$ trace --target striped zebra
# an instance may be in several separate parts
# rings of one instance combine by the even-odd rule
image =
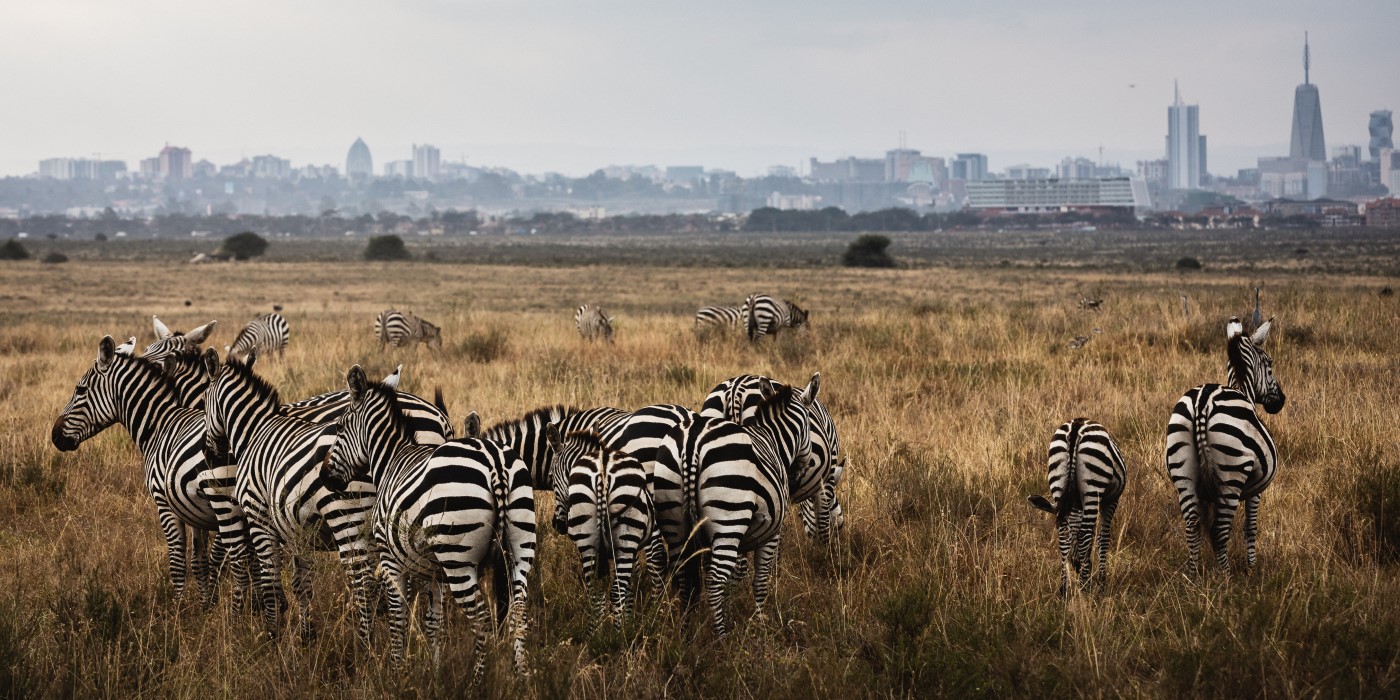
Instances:
[[[530,470],[532,487],[537,491],[553,490],[552,470],[554,451],[547,438],[546,429],[552,423],[563,434],[583,430],[606,431],[612,426],[626,421],[630,414],[619,409],[608,407],[585,409],[561,406],[552,406],[535,409],[518,418],[499,422],[485,431],[483,438],[514,450]],[[562,533],[559,527],[564,521],[556,503],[555,529]]]
[[[441,328],[411,313],[389,309],[379,313],[375,321],[375,336],[379,340],[381,353],[387,345],[397,348],[408,342],[413,344],[415,351],[420,343],[432,350],[440,350],[442,346]]]
[[[1029,504],[1056,517],[1057,540],[1062,562],[1060,595],[1068,594],[1070,570],[1077,571],[1081,589],[1088,587],[1093,563],[1091,546],[1097,536],[1097,581],[1101,586],[1106,577],[1107,552],[1111,537],[1112,520],[1126,481],[1126,470],[1123,459],[1108,430],[1099,423],[1080,417],[1064,423],[1054,433],[1048,449],[1048,473],[1049,499],[1037,494],[1028,497]]]
[[[1286,397],[1272,371],[1272,360],[1263,348],[1271,329],[1272,318],[1250,335],[1245,335],[1239,319],[1232,317],[1227,325],[1228,385],[1207,384],[1190,389],[1176,404],[1168,423],[1165,454],[1167,470],[1178,492],[1179,504],[1186,525],[1190,570],[1195,571],[1199,564],[1200,528],[1206,525],[1219,568],[1229,571],[1228,548],[1233,515],[1242,501],[1245,505],[1246,566],[1251,570],[1256,562],[1257,519],[1260,496],[1273,480],[1277,466],[1276,446],[1255,409],[1256,402],[1272,415],[1283,409]]]
[[[608,615],[608,599],[619,626],[631,610],[633,570],[639,553],[652,537],[654,511],[651,480],[641,462],[631,455],[608,447],[592,431],[577,431],[562,435],[553,424],[546,428],[547,438],[555,453],[554,494],[556,502],[567,503],[567,533],[581,555],[583,585],[588,592],[595,623]],[[613,575],[610,595],[605,595],[595,583],[598,577],[606,578],[611,567]]]
[[[810,460],[804,468],[794,473],[790,484],[792,501],[800,504],[801,521],[805,534],[821,542],[829,541],[834,531],[839,531],[844,525],[844,513],[836,491],[844,471],[846,457],[841,453],[839,438],[834,422],[826,408],[819,399],[814,399],[808,407],[811,445]],[[764,377],[746,374],[727,379],[714,387],[702,405],[701,415],[713,418],[722,418],[741,423],[754,414],[764,397],[759,385]],[[820,375],[814,375],[805,392],[814,393]]]
[[[744,314],[746,321],[746,331],[750,342],[757,342],[767,335],[776,337],[778,333],[786,329],[802,332],[808,331],[808,311],[802,309],[786,299],[776,299],[765,294],[757,293],[747,296],[744,307]]]
[[[183,598],[188,568],[200,586],[201,602],[207,606],[213,602],[215,593],[211,573],[219,570],[224,551],[217,541],[210,547],[209,536],[219,525],[213,507],[197,488],[197,477],[204,467],[203,439],[204,417],[201,411],[180,406],[175,389],[159,366],[145,359],[118,352],[116,342],[108,335],[101,340],[96,361],[78,381],[71,398],[53,426],[51,441],[58,450],[65,452],[76,450],[80,444],[113,424],[124,424],[143,459],[147,491],[155,502],[158,521],[167,543],[170,577],[176,596]],[[187,562],[187,549],[192,556]]]
[[[598,306],[590,304],[582,304],[576,311],[574,318],[579,334],[586,340],[590,341],[602,339],[613,343],[613,317],[608,316],[604,309]]]
[[[152,316],[156,340],[147,346],[141,356],[163,366],[166,374],[175,383],[181,406],[203,409],[203,396],[208,380],[203,364],[200,345],[206,341],[218,322],[211,321],[188,332],[171,331],[157,316]]]
[[[763,380],[760,384],[764,399],[742,426],[731,421],[692,414],[686,421],[670,430],[657,452],[654,478],[656,515],[674,562],[680,562],[682,581],[688,595],[695,591],[703,569],[703,586],[717,633],[722,636],[729,630],[722,595],[742,553],[754,552],[754,593],[756,614],[760,614],[768,596],[779,546],[781,525],[789,504],[789,472],[809,459],[810,446],[807,405],[816,399],[815,386],[810,394]]]
[[[232,344],[227,349],[227,354],[232,357],[243,358],[256,347],[258,353],[265,356],[275,352],[281,357],[289,341],[289,329],[286,321],[279,313],[261,314],[246,325],[239,333]]]
[[[747,329],[747,318],[745,312],[748,306],[744,306],[708,306],[698,309],[695,316],[695,330],[697,334],[703,334],[714,330]]]
[[[310,589],[306,559],[310,549],[333,544],[350,575],[354,600],[359,612],[358,634],[367,641],[372,623],[367,545],[363,533],[367,511],[375,502],[374,485],[358,480],[341,490],[331,490],[322,479],[320,466],[335,441],[338,424],[319,424],[283,415],[278,391],[252,370],[259,353],[254,347],[244,359],[233,358],[221,364],[214,349],[205,351],[212,380],[205,394],[205,450],[212,465],[236,464],[231,522],[219,524],[233,531],[245,531],[256,557],[256,571],[268,633],[275,636],[284,599],[280,579],[283,553],[289,554],[294,569],[293,586],[300,606],[300,627],[303,637],[310,633],[309,604]]]
[[[371,383],[357,364],[346,375],[352,405],[341,417],[338,438],[323,466],[323,479],[337,492],[357,480],[375,484],[378,494],[372,521],[373,545],[380,555],[378,574],[386,579],[393,630],[391,652],[395,661],[402,661],[409,623],[410,582],[427,580],[430,599],[425,626],[436,662],[440,653],[436,636],[443,617],[443,586],[466,612],[475,630],[475,680],[482,675],[487,630],[478,572],[493,548],[503,553],[508,572],[510,595],[509,617],[517,671],[525,672],[526,589],[536,550],[535,511],[529,471],[513,450],[479,437],[480,423],[475,413],[468,415],[464,438],[435,446],[415,445],[413,427],[398,407],[399,397],[393,382]]]

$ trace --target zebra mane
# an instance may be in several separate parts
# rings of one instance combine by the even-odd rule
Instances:
[[[399,394],[397,389],[382,382],[371,381],[366,386],[367,390],[377,393],[391,408],[389,415],[391,429],[394,433],[405,441],[412,443],[415,432],[408,417],[404,414],[403,409],[399,403]]]
[[[749,426],[758,421],[759,417],[769,413],[770,411],[781,410],[781,406],[792,401],[795,388],[789,385],[776,382],[772,382],[775,391],[770,397],[761,397],[752,416],[741,425]]]
[[[601,437],[593,429],[583,429],[581,430],[572,431],[561,437],[565,442],[573,440],[582,443],[585,448],[589,451],[611,451],[602,441]]]
[[[483,432],[483,435],[491,435],[514,428],[535,424],[542,426],[549,423],[555,422],[569,415],[580,412],[579,408],[560,404],[533,409],[517,419],[509,419],[498,422]]]
[[[276,407],[281,412],[282,403],[278,390],[265,379],[259,376],[246,362],[234,361],[225,361],[224,368],[230,369],[252,389],[256,396]]]
[[[164,367],[144,357],[139,356],[116,354],[113,362],[123,362],[133,365],[139,371],[155,377],[157,383],[172,395],[178,397],[178,389],[172,377],[167,374]]]
[[[1253,348],[1253,344],[1242,332],[1228,338],[1228,383],[1230,387],[1245,394],[1253,401],[1255,394],[1253,380],[1253,368],[1247,356],[1247,351]]]

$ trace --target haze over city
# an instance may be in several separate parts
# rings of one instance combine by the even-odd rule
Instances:
[[[343,164],[348,144],[362,136],[380,160],[409,157],[412,143],[434,143],[447,161],[580,176],[610,164],[695,164],[753,174],[777,164],[802,167],[807,159],[883,153],[900,139],[927,153],[982,152],[997,170],[1020,161],[1048,166],[1072,155],[1124,164],[1162,156],[1163,112],[1179,80],[1184,100],[1200,106],[1200,131],[1210,137],[1210,170],[1226,174],[1287,150],[1294,86],[1302,81],[1302,32],[1311,32],[1313,83],[1319,85],[1330,144],[1365,144],[1368,113],[1400,106],[1399,47],[1400,3],[1389,1],[1211,3],[1005,2],[995,6],[924,2],[820,3],[468,2],[250,2],[220,5],[140,0],[122,4],[91,1],[5,3],[0,12],[7,34],[0,56],[7,68],[6,128],[0,131],[0,175],[30,175],[41,159],[58,156],[115,158],[134,165],[169,142],[220,164],[271,152],[298,164]]]

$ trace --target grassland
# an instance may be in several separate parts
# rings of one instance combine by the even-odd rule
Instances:
[[[549,403],[635,407],[656,402],[698,403],[715,382],[740,372],[761,372],[793,383],[819,370],[851,464],[841,490],[848,524],[836,547],[818,549],[789,526],[768,619],[749,621],[750,597],[737,591],[730,604],[741,620],[729,638],[715,640],[704,615],[650,594],[627,627],[588,635],[575,555],[563,537],[544,535],[530,604],[533,677],[512,678],[504,645],[492,646],[486,691],[492,697],[1047,696],[1394,696],[1400,693],[1400,399],[1400,342],[1393,330],[1400,302],[1378,292],[1396,279],[1296,268],[1290,255],[1249,268],[1245,258],[1193,275],[1032,264],[998,267],[994,252],[988,265],[863,271],[795,264],[771,268],[332,263],[273,262],[203,267],[117,259],[0,265],[0,683],[6,696],[431,697],[461,694],[471,671],[464,616],[452,614],[443,662],[435,668],[416,637],[406,671],[392,669],[383,651],[358,647],[341,570],[327,557],[314,565],[318,635],[307,644],[267,642],[250,614],[173,602],[164,571],[164,549],[131,440],[117,427],[65,455],[48,444],[49,430],[104,334],[148,338],[150,313],[181,329],[220,319],[212,345],[228,343],[239,324],[274,303],[285,305],[294,338],[285,358],[259,367],[291,399],[336,388],[353,362],[381,374],[404,362],[406,388],[424,394],[441,385],[455,418],[476,409],[488,423]],[[1281,473],[1262,501],[1259,567],[1251,576],[1184,575],[1185,539],[1160,456],[1166,415],[1186,387],[1224,378],[1224,318],[1248,313],[1257,283],[1278,326],[1270,347],[1289,405],[1266,421],[1280,447]],[[1114,431],[1130,467],[1104,594],[1060,599],[1051,521],[1025,504],[1025,495],[1044,491],[1044,451],[1055,425],[1078,414],[1097,418]],[[702,303],[737,301],[754,289],[768,289],[812,308],[813,334],[752,348],[736,340],[696,341],[689,316]],[[445,351],[380,355],[370,333],[375,312],[390,305],[408,308],[444,325]],[[571,326],[575,304],[600,302],[619,317],[616,346],[584,346]],[[1374,272],[1375,257],[1339,255],[1339,269]],[[1080,312],[1074,302],[1089,292],[1106,298],[1102,313]],[[1081,350],[1064,345],[1077,334],[1093,336]]]

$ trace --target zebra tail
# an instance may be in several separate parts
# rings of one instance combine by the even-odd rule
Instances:
[[[505,625],[512,598],[513,572],[514,554],[509,536],[510,529],[508,525],[510,490],[508,466],[494,464],[493,469],[496,483],[493,490],[495,494],[494,516],[495,524],[495,538],[499,555],[498,571],[494,577],[494,591],[498,625]]]
[[[443,392],[440,386],[434,388],[434,405],[446,416],[448,412],[445,404]]]
[[[1199,475],[1198,480],[1198,497],[1203,505],[1214,501],[1220,492],[1219,472],[1210,460],[1207,419],[1209,414],[1209,407],[1203,402],[1199,402],[1196,407],[1193,426],[1193,434],[1194,446],[1197,457]]]
[[[612,552],[612,526],[610,520],[608,472],[605,465],[600,465],[596,491],[596,505],[600,531],[600,538],[598,555],[595,559],[596,571],[599,576],[605,576],[608,569],[608,562],[611,558]]]
[[[751,295],[745,300],[746,323],[746,330],[748,338],[752,342],[755,338],[757,334],[759,326],[756,317],[756,295]]]

